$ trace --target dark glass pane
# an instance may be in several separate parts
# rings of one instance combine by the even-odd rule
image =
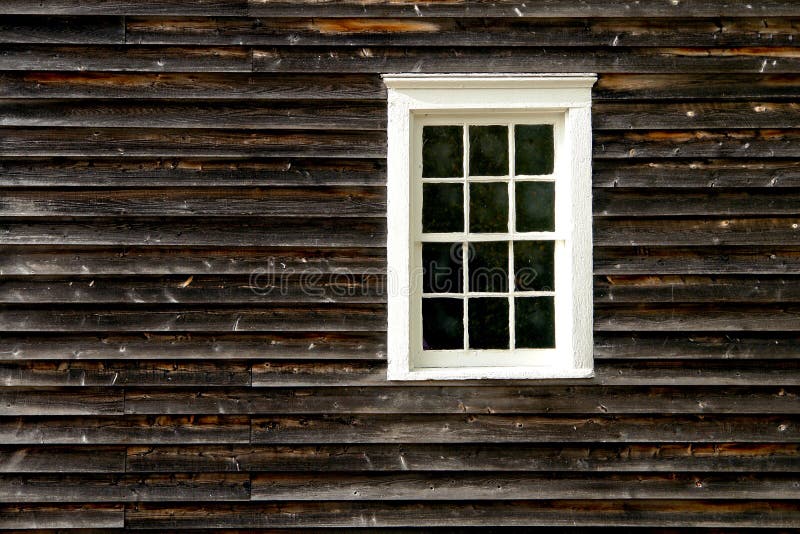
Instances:
[[[423,350],[458,349],[463,349],[463,301],[459,299],[433,298],[424,298],[422,302],[423,328]]]
[[[424,126],[423,131],[423,146],[422,150],[423,170],[422,176],[434,178],[445,177],[463,177],[463,130],[461,126]]]
[[[523,241],[516,241],[514,245],[515,286],[517,291],[554,291],[554,242],[550,241],[541,242]]]
[[[463,184],[423,184],[422,228],[424,233],[447,232],[462,232],[464,227],[463,200]]]
[[[470,232],[508,232],[508,186],[504,183],[470,183]]]
[[[555,227],[554,196],[554,182],[516,182],[516,228],[518,232],[541,231],[554,231]]]
[[[554,165],[554,150],[553,129],[552,125],[516,125],[515,130],[515,171],[517,175],[539,175],[552,174]]]
[[[507,298],[492,297],[488,298],[469,298],[468,310],[469,348],[480,349],[508,349],[510,345],[509,332],[509,303]]]
[[[462,261],[463,253],[463,243],[423,243],[422,247],[423,269],[423,292],[428,293],[450,293],[462,291],[463,281]]]
[[[508,261],[509,247],[507,242],[477,242],[469,244],[469,290],[475,292],[508,292]]]
[[[502,176],[508,174],[508,128],[504,126],[469,126],[470,144],[470,161],[469,172],[471,176]]]
[[[530,298],[515,298],[515,339],[517,348],[555,348],[554,297],[532,297]]]

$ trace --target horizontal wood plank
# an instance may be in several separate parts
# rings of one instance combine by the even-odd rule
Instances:
[[[105,530],[125,527],[125,511],[122,504],[104,504],[6,504],[0,505],[0,528],[5,530],[10,529],[102,529]]]
[[[541,475],[506,473],[501,475],[451,474],[426,474],[422,473],[353,475],[336,473],[324,475],[284,474],[265,474],[254,477],[252,484],[252,501],[392,501],[411,500],[440,501],[444,500],[463,501],[526,499],[604,499],[796,499],[800,491],[797,475],[655,475],[649,474],[621,475],[553,474]]]
[[[6,386],[29,387],[72,387],[95,386],[102,387],[111,396],[120,395],[112,389],[130,385],[146,386],[172,385],[177,386],[250,386],[250,366],[242,362],[222,362],[198,360],[189,362],[129,361],[112,363],[96,361],[78,362],[44,362],[40,361],[0,365],[0,378]],[[26,393],[10,390],[8,394],[17,393],[12,399],[24,400]]]
[[[386,130],[386,107],[384,103],[358,102],[333,103],[313,101],[305,103],[230,101],[178,102],[170,101],[140,100],[77,101],[73,100],[28,100],[10,99],[0,101],[0,126],[143,128],[270,129],[295,130],[311,129],[328,130]]]
[[[126,30],[123,17],[115,16],[97,16],[89,17],[69,16],[65,17],[47,16],[23,16],[0,16],[0,43],[61,44],[124,44],[126,40]]]
[[[121,415],[124,411],[124,396],[122,391],[115,391],[102,388],[78,388],[71,390],[47,389],[43,388],[29,389],[22,389],[10,387],[15,381],[4,368],[0,373],[3,377],[4,386],[0,391],[0,416],[46,415],[50,416],[59,415]]]
[[[637,130],[663,130],[670,129],[683,130],[705,128],[714,128],[728,130],[755,128],[795,128],[800,120],[800,105],[793,103],[769,102],[702,102],[680,103],[624,103],[599,101],[592,109],[592,123],[594,129]]]
[[[125,391],[125,412],[131,414],[248,414],[269,413],[292,414],[475,414],[488,413],[549,414],[704,413],[745,414],[800,413],[800,405],[797,401],[800,389],[790,388],[728,388],[720,389],[689,387],[659,388],[577,386],[573,387],[549,386],[509,387],[488,385],[484,387],[435,386],[358,388],[346,387],[301,388],[272,388],[267,391],[253,389],[195,390],[129,390]]]
[[[116,219],[89,219],[78,222],[68,221],[48,222],[19,220],[12,222],[0,221],[0,245],[52,245],[63,246],[80,245],[103,246],[181,246],[274,247],[278,246],[297,247],[383,247],[385,243],[386,224],[384,220],[357,218],[317,219],[296,219],[275,217],[261,218],[226,218],[218,221],[202,219],[203,232],[197,232],[197,222],[164,218],[123,221]]]
[[[185,275],[180,283],[185,283],[189,276],[208,275],[251,276],[293,273],[311,273],[328,275],[339,272],[380,275],[386,272],[385,250],[378,248],[331,248],[319,247],[309,248],[269,247],[247,248],[178,248],[106,247],[76,248],[67,246],[45,247],[35,246],[4,246],[0,255],[0,273],[7,276],[26,275],[58,276],[83,275]]]
[[[213,217],[248,216],[315,217],[386,217],[386,189],[382,187],[351,187],[318,187],[312,188],[290,187],[251,188],[241,189],[203,188],[154,190],[150,189],[105,189],[97,191],[79,191],[51,188],[46,191],[36,189],[7,191],[0,190],[4,200],[0,207],[0,217],[35,217],[39,216],[62,217],[162,216],[169,217],[192,216]]]
[[[661,473],[684,472],[746,472],[797,473],[800,444],[739,444],[663,443],[655,444],[627,443],[623,445],[603,444],[552,444],[530,445],[509,443],[497,444],[461,444],[457,447],[445,444],[396,444],[301,445],[155,446],[136,446],[127,448],[127,467],[131,472],[218,472],[243,471],[277,473],[286,472],[385,472],[398,471],[437,472],[656,472]]]
[[[772,189],[755,189],[746,191],[702,190],[641,188],[633,189],[613,188],[611,189],[598,189],[593,192],[593,213],[598,216],[613,217],[696,216],[700,215],[729,216],[749,215],[754,216],[783,215],[793,215],[800,214],[800,190]],[[12,203],[15,195],[11,195]]]
[[[800,365],[794,356],[791,360],[777,361],[773,359],[734,362],[724,359],[720,361],[672,358],[660,360],[652,353],[635,361],[604,361],[599,359],[595,362],[594,377],[581,380],[582,385],[697,386],[795,386],[800,385]],[[318,361],[271,361],[254,363],[252,369],[252,384],[257,387],[379,386],[418,385],[418,382],[387,382],[385,362],[352,361],[348,362]],[[438,381],[436,385],[485,386],[486,381]],[[575,380],[550,380],[545,384],[575,386]],[[522,380],[508,383],[518,386],[530,386],[529,382]]]
[[[637,100],[646,102],[656,99],[665,99],[685,101],[710,100],[725,100],[796,99],[800,92],[799,77],[794,74],[774,74],[767,72],[765,67],[765,72],[756,74],[728,73],[720,73],[708,74],[701,71],[677,74],[665,74],[655,71],[632,74],[608,73],[600,74],[593,90],[593,97],[596,101],[611,100]]]
[[[596,275],[665,274],[749,274],[753,275],[772,274],[791,274],[800,272],[800,248],[778,245],[774,246],[708,246],[686,247],[595,247],[593,256],[594,260],[594,271]]]
[[[383,331],[386,327],[385,305],[376,304],[344,305],[318,304],[314,305],[276,306],[263,306],[256,308],[190,308],[167,310],[164,306],[148,309],[105,309],[101,311],[72,309],[26,309],[6,308],[0,312],[0,328],[8,332],[101,332],[106,331],[129,332],[167,332],[171,331],[190,332],[194,331],[209,332],[308,331]]]
[[[89,417],[69,418],[61,417],[0,418],[0,442],[9,445],[59,444],[64,445],[104,445],[165,443],[180,444],[203,443],[248,443],[250,434],[250,427],[248,418],[237,416],[188,416],[180,417],[158,416],[151,417],[133,416],[115,416],[107,418]]]
[[[83,334],[27,335],[13,335],[7,332],[0,339],[0,359],[4,361],[45,360],[129,360],[134,361],[151,360],[237,360],[262,358],[279,359],[308,359],[323,358],[327,360],[357,359],[376,360],[385,359],[386,343],[386,333],[352,332],[325,332],[317,333],[297,332],[208,334],[204,333],[179,334],[137,333],[128,334],[101,335],[97,336]],[[104,378],[101,384],[108,385],[110,379]],[[225,368],[235,369],[235,365],[228,363]]]
[[[800,302],[800,279],[791,277],[718,276],[711,277],[670,275],[665,276],[609,276],[595,277],[593,285],[595,303],[626,303],[687,302],[697,303],[704,302],[729,302],[762,303]]]
[[[597,188],[633,187],[660,188],[769,188],[800,187],[800,162],[770,158],[750,161],[744,161],[740,159],[683,161],[661,159],[648,162],[641,162],[634,160],[608,160],[598,159],[593,162],[593,185]]]
[[[346,131],[331,132],[309,131],[296,131],[292,133],[270,130],[264,131],[146,128],[10,128],[5,130],[0,138],[0,156],[72,156],[159,157],[163,156],[194,157],[204,157],[212,154],[222,157],[338,157],[376,158],[385,156],[385,133]]]
[[[47,303],[74,304],[188,304],[217,305],[293,303],[340,303],[344,304],[363,303],[386,303],[387,280],[384,274],[362,274],[344,271],[325,275],[309,268],[304,274],[287,275],[264,272],[253,272],[247,277],[218,277],[196,276],[169,278],[141,279],[92,277],[88,279],[32,280],[21,278],[0,281],[0,304]]]
[[[723,334],[707,333],[626,333],[603,332],[594,334],[594,358],[598,360],[619,359],[704,360],[697,365],[704,365],[706,371],[711,371],[715,364],[707,360],[726,360],[727,365],[734,367],[738,365],[737,360],[793,360],[800,357],[800,336],[796,334],[744,333],[740,332]]]
[[[463,10],[457,18],[347,18],[275,18],[271,11],[262,18],[157,17],[126,17],[126,40],[133,44],[230,45],[283,45],[287,43],[304,46],[415,46],[423,43],[427,46],[775,46],[792,46],[800,35],[792,18],[759,18],[701,20],[697,19],[638,19],[628,18],[608,19],[547,19],[524,17],[482,19],[464,17],[469,13]]]
[[[603,306],[595,308],[594,321],[595,329],[601,331],[731,331],[800,331],[800,307],[793,305],[780,305],[772,303],[763,305],[752,305],[746,308],[730,304],[716,304],[712,306],[689,304],[662,304]]]
[[[385,100],[386,88],[378,75],[336,75],[306,73],[277,75],[261,73],[219,73],[194,71],[187,73],[165,72],[161,73],[127,72],[78,72],[32,71],[0,71],[0,97],[5,98],[55,98],[75,100],[88,98],[119,99],[160,99],[276,101],[295,100],[329,100],[333,97],[343,100]],[[790,80],[782,86],[784,91],[791,91]]]
[[[79,446],[70,447],[42,446],[21,447],[4,446],[0,448],[0,473],[69,473],[74,472],[86,474],[91,473],[121,473],[125,471],[126,465],[126,448],[121,446],[113,447]]]
[[[0,164],[0,186],[10,188],[35,187],[39,188],[64,187],[96,188],[103,187],[134,188],[159,188],[305,186],[384,186],[386,182],[386,162],[381,159],[357,159],[341,160],[324,158],[311,160],[250,158],[246,159],[172,159],[168,160],[107,158],[93,159],[44,158],[20,159],[5,158]]]
[[[248,10],[247,0],[193,0],[189,2],[182,0],[156,0],[143,3],[138,0],[81,0],[77,3],[73,0],[49,0],[45,3],[38,0],[9,0],[3,3],[0,13],[23,14],[66,14],[83,15],[106,14],[132,15],[137,14],[151,15],[174,14],[186,14],[227,16],[246,15]]]
[[[515,442],[537,443],[560,442],[585,443],[601,442],[648,441],[670,443],[686,441],[699,442],[730,442],[749,443],[769,441],[792,443],[800,442],[797,416],[652,416],[648,417],[599,415],[580,417],[546,416],[509,416],[472,414],[459,416],[425,415],[408,415],[401,419],[393,415],[349,415],[322,415],[253,417],[251,443],[377,443],[408,442],[414,443]]]
[[[736,218],[726,219],[707,217],[688,219],[658,219],[632,218],[624,219],[596,218],[593,226],[594,246],[688,246],[751,245],[776,245],[781,246],[796,242],[800,233],[800,218]]]
[[[238,474],[179,474],[164,475],[57,475],[0,475],[0,502],[51,503],[139,502],[224,501],[247,501],[250,497],[250,475],[246,473]]]

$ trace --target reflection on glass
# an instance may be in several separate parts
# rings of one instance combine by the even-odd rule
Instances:
[[[550,241],[537,242],[533,241],[515,241],[514,246],[515,285],[517,291],[554,291],[554,242]]]
[[[509,246],[507,242],[477,242],[469,244],[469,251],[468,258],[469,290],[473,292],[506,292],[508,287],[508,260]]]
[[[464,226],[463,203],[463,184],[454,183],[438,184],[425,183],[423,188],[422,227],[424,233],[447,232],[462,232]]]
[[[422,136],[423,140],[422,155],[423,167],[422,176],[434,178],[463,177],[463,167],[462,163],[463,153],[463,131],[461,126],[424,126]]]
[[[510,344],[509,333],[509,303],[507,298],[469,298],[468,310],[469,348],[482,349],[508,349]]]
[[[463,253],[463,243],[422,243],[423,279],[423,293],[453,293],[462,291],[463,281],[462,261]]]
[[[517,348],[555,348],[554,297],[532,297],[530,298],[515,298],[515,340]]]
[[[470,232],[508,232],[508,186],[504,183],[470,183]]]
[[[459,299],[435,298],[424,298],[422,302],[423,330],[423,350],[436,350],[463,349],[463,301]]]
[[[515,171],[517,175],[544,175],[553,173],[554,161],[553,125],[515,125]]]
[[[554,196],[555,186],[554,182],[516,182],[516,228],[518,232],[543,231],[555,231],[555,226]]]
[[[502,176],[508,174],[508,128],[504,126],[469,126],[470,148],[469,152],[470,162],[469,171],[471,176]]]

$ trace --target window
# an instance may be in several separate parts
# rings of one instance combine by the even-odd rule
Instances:
[[[592,75],[385,75],[389,99],[388,150],[388,253],[389,275],[388,349],[389,380],[591,377],[592,373],[591,210],[591,88],[596,78]]]

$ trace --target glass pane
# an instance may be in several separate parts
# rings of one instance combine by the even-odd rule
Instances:
[[[516,125],[515,130],[515,171],[517,175],[544,175],[553,173],[554,163],[553,125]]]
[[[554,195],[554,182],[516,182],[516,228],[518,232],[541,231],[555,231]]]
[[[423,350],[434,350],[463,349],[463,303],[462,299],[430,298],[424,298],[422,302],[423,328]]]
[[[463,177],[463,130],[461,126],[424,126],[422,135],[423,139],[422,157],[423,165],[422,176],[434,178],[445,177]]]
[[[469,342],[470,348],[481,349],[508,349],[510,344],[509,335],[509,305],[508,298],[475,298],[469,299],[468,311]]]
[[[554,242],[516,241],[514,245],[515,286],[517,291],[554,291]]]
[[[470,183],[470,232],[508,232],[508,186],[504,183]]]
[[[470,161],[469,172],[471,176],[502,176],[508,174],[508,128],[504,126],[469,126],[470,144]]]
[[[531,298],[515,298],[515,339],[517,348],[555,348],[554,297],[533,297]]]
[[[463,184],[423,184],[422,228],[424,233],[447,232],[462,232],[464,227],[463,202]]]
[[[469,244],[469,250],[468,254],[469,291],[476,292],[508,292],[508,262],[509,246],[507,242],[476,242]]]
[[[450,293],[462,291],[463,281],[462,261],[463,253],[463,243],[422,243],[423,271],[423,293]]]

